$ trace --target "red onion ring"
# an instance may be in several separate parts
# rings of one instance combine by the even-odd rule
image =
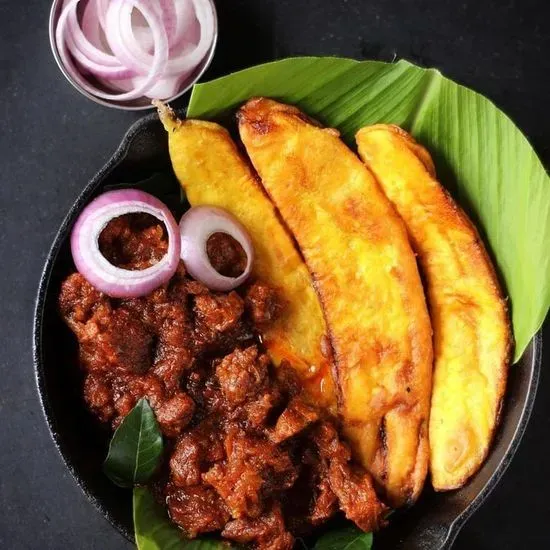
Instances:
[[[97,11],[100,25],[104,32],[106,31],[106,13],[109,6],[110,0],[95,0],[97,4]],[[94,0],[89,0],[93,2]]]
[[[250,275],[254,259],[254,249],[250,236],[242,224],[233,216],[223,209],[212,206],[198,206],[190,209],[185,213],[180,222],[181,246],[181,257],[189,274],[213,290],[222,291],[227,291],[235,288],[242,284]],[[224,233],[230,235],[241,245],[247,257],[247,263],[244,272],[236,278],[224,276],[214,269],[207,254],[207,241],[214,233]]]
[[[196,20],[195,13],[195,7],[192,0],[180,0],[175,2],[176,18],[176,25],[175,36],[177,37],[178,43],[174,44],[174,49],[176,49],[179,42],[186,37],[190,27]]]
[[[76,6],[70,11],[68,24],[69,32],[67,37],[74,45],[74,49],[80,53],[86,58],[96,63],[108,66],[120,67],[121,65],[117,58],[112,55],[105,52],[98,48],[90,41],[81,28],[78,21]],[[63,6],[66,7],[70,0],[65,0]],[[93,4],[93,2],[88,2],[88,4]]]
[[[159,0],[159,5],[158,5],[163,24],[167,34],[170,49],[174,44],[176,39],[178,38],[175,33],[177,29],[176,18],[177,17],[175,3],[171,0]]]
[[[74,225],[71,236],[71,251],[77,270],[97,289],[112,297],[125,298],[144,296],[168,281],[176,271],[180,259],[181,241],[176,221],[166,205],[152,195],[138,190],[127,189],[107,192],[98,197],[85,207]],[[99,235],[112,219],[128,213],[148,213],[164,223],[168,236],[168,250],[165,256],[157,263],[146,269],[133,271],[119,268],[110,263],[99,250]]]
[[[135,75],[135,71],[126,68],[122,65],[114,66],[104,65],[94,61],[89,58],[78,49],[78,46],[73,37],[69,35],[67,38],[67,46],[71,54],[78,63],[86,70],[101,78],[108,78],[113,80],[117,80],[129,78]]]
[[[170,58],[167,63],[165,76],[173,76],[193,69],[205,56],[213,40],[214,28],[214,15],[210,4],[200,0],[192,0],[195,7],[196,16],[200,25],[200,39],[196,45],[185,48],[179,53]],[[111,47],[118,57],[123,60],[126,65],[139,72],[145,70],[151,63],[151,56],[146,50],[135,33],[135,29],[132,25],[132,6],[120,6],[115,15],[110,16],[120,18],[120,35],[113,33],[110,42]]]
[[[62,10],[56,30],[56,43],[62,62],[74,80],[85,90],[89,93],[105,100],[126,101],[142,97],[158,80],[164,70],[168,57],[168,48],[166,34],[155,11],[149,9],[143,0],[114,0],[110,7],[117,6],[123,3],[131,3],[139,9],[150,24],[155,42],[155,54],[146,79],[141,85],[128,92],[120,94],[110,94],[98,89],[84,80],[68,55],[66,44],[66,36],[70,12],[76,9],[79,0],[72,0]]]
[[[80,0],[64,0],[55,35],[56,44],[61,62],[73,80],[85,91],[99,98],[111,101],[127,101],[146,96],[157,99],[167,99],[178,92],[207,54],[214,40],[215,26],[215,14],[210,0],[86,0],[81,22],[76,11]],[[82,75],[92,75],[107,88],[124,91],[118,94],[112,94],[91,84]]]
[[[103,51],[95,46],[87,37],[84,32],[84,22],[86,21],[88,28],[90,26],[91,10],[96,2],[88,2],[85,8],[83,17],[82,30],[79,25],[77,15],[77,4],[69,12],[67,25],[69,31],[66,36],[66,42],[68,50],[75,60],[82,68],[100,78],[106,78],[114,80],[129,78],[135,75],[135,72],[128,69],[120,63],[116,57]],[[70,2],[70,0],[66,0],[63,5],[65,8]]]
[[[92,45],[105,52],[106,48],[106,41],[101,38],[103,27],[101,23],[101,17],[105,15],[101,12],[99,4],[103,1],[101,0],[88,0],[84,9],[81,26],[82,32]]]

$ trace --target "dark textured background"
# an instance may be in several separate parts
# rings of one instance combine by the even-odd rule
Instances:
[[[0,256],[2,260],[0,311],[1,326],[0,379],[0,545],[1,549],[121,549],[130,547],[84,497],[64,467],[50,439],[36,396],[31,353],[31,330],[34,298],[42,266],[57,227],[81,189],[112,153],[126,129],[139,115],[111,110],[94,104],[75,92],[61,76],[50,53],[47,30],[49,3],[45,0],[0,0],[0,98],[2,113],[0,125]],[[224,0],[217,0],[221,28],[217,56],[207,76],[214,76],[263,61],[295,54],[329,54],[390,60],[397,56],[440,69],[447,75],[487,95],[503,108],[529,137],[546,165],[550,167],[550,35],[545,18],[546,0]],[[456,549],[481,550],[522,548],[539,549],[550,548],[550,528],[548,524],[550,481],[550,376],[544,369],[535,410],[520,450],[499,486],[458,537]],[[546,342],[550,341],[550,326],[545,327]]]

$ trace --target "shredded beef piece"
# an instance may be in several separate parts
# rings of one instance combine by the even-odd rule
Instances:
[[[203,401],[203,391],[206,379],[206,374],[203,368],[191,371],[183,380],[182,383],[183,387],[187,392],[194,400],[198,404],[202,407]]]
[[[199,424],[193,431],[198,436],[202,446],[205,465],[208,466],[225,458],[225,451],[223,441],[224,434],[222,428],[223,423],[221,418],[211,415]]]
[[[172,279],[143,298],[112,299],[93,288],[80,274],[69,275],[60,288],[59,311],[79,342],[80,365],[84,373],[84,401],[95,416],[116,428],[141,398],[148,399],[166,441],[167,458],[152,486],[160,501],[165,500],[172,520],[191,537],[218,530],[227,538],[263,550],[291,550],[295,536],[306,536],[341,510],[361,528],[370,530],[381,526],[386,508],[376,499],[370,476],[352,462],[350,450],[340,439],[334,422],[304,398],[298,376],[285,360],[275,369],[261,346],[258,336],[278,315],[281,307],[276,292],[259,281],[231,293],[212,292],[203,284],[188,277],[181,261]],[[166,253],[166,230],[149,217],[129,217],[114,219],[100,236],[101,250],[108,259],[129,269],[140,269],[156,262]],[[230,275],[237,267],[237,249],[226,239],[217,237],[208,244],[214,266]]]
[[[201,474],[206,471],[213,465],[226,457],[222,439],[223,433],[220,427],[220,420],[211,416],[206,419],[191,429],[187,428],[177,441],[169,462],[169,468],[170,478],[174,485],[182,487],[198,485],[202,482]]]
[[[250,518],[236,519],[228,523],[222,532],[222,536],[241,544],[253,543],[258,550],[292,550],[294,543],[294,537],[286,529],[283,517],[280,508],[275,505],[268,513],[256,518]]]
[[[229,404],[234,405],[240,405],[249,398],[257,394],[260,389],[265,385],[268,373],[269,358],[264,354],[259,353],[257,346],[252,346],[243,350],[237,349],[232,353],[223,358],[216,368],[216,373],[220,386],[225,397]]]
[[[208,484],[212,486],[224,501],[232,516],[236,518],[248,516],[252,517],[256,517],[262,512],[264,504],[261,492],[262,486],[264,481],[258,469],[241,466],[238,470],[238,474],[234,473],[238,468],[231,469],[227,464],[217,463],[210,470],[203,475],[203,480]]]
[[[111,309],[108,297],[97,290],[79,273],[72,273],[61,285],[60,295],[58,300],[60,312],[66,322],[73,331],[79,340],[87,323],[97,311],[104,315],[109,313]]]
[[[109,380],[99,375],[93,373],[86,376],[84,383],[84,398],[88,406],[92,411],[103,422],[109,422],[115,414],[113,403],[113,397],[111,387]]]
[[[289,361],[283,360],[277,369],[275,375],[279,386],[283,392],[287,394],[289,398],[295,397],[302,392],[302,385],[296,371],[291,367]]]
[[[195,310],[197,317],[199,323],[209,331],[222,332],[229,330],[235,327],[242,315],[244,308],[242,300],[236,292],[232,292],[226,295],[220,294],[216,295],[212,294],[204,294],[195,297]]]
[[[183,386],[196,402],[198,406],[198,412],[197,416],[199,420],[212,415],[225,415],[229,409],[229,405],[225,399],[214,374],[209,368],[208,371],[200,365],[194,372],[190,373],[188,377],[183,381]]]
[[[155,376],[151,374],[143,375],[121,375],[113,378],[112,385],[112,393],[116,415],[113,421],[113,427],[117,427],[123,419],[132,409],[141,398],[146,398],[153,409],[161,405],[165,398],[165,391],[163,383]]]
[[[281,309],[281,305],[278,298],[277,294],[274,289],[260,282],[255,282],[246,290],[245,301],[246,309],[255,325],[262,327],[274,321],[277,317]]]
[[[186,307],[187,307],[189,300],[188,284],[189,280],[186,276],[186,271],[183,262],[179,262],[178,266],[174,275],[167,286],[166,295],[168,300],[172,303],[178,303]]]
[[[147,371],[151,364],[151,353],[152,337],[142,322],[124,308],[119,308],[114,310],[98,312],[87,322],[81,334],[80,359],[84,368],[89,371],[104,371],[126,373],[142,373]]]
[[[166,237],[164,228],[155,217],[147,214],[136,213],[123,215],[111,220],[99,236],[99,246],[100,250],[110,263],[124,269],[137,270],[144,269],[153,265],[162,259],[168,248],[168,241]]]
[[[155,313],[157,330],[159,341],[168,348],[179,349],[192,349],[194,346],[191,335],[191,331],[192,323],[189,314],[184,305],[180,303],[167,302],[155,304]]]
[[[377,530],[382,524],[382,516],[385,508],[377,498],[372,483],[372,479],[366,471],[335,461],[330,464],[329,477],[330,486],[338,498],[340,506],[347,518],[354,522],[358,527],[367,532]]]
[[[187,293],[192,296],[207,295],[211,293],[207,286],[200,282],[195,280],[187,279],[185,282],[185,288]]]
[[[232,429],[224,441],[227,458],[224,462],[216,464],[203,476],[204,481],[213,486],[225,502],[233,517],[238,518],[246,516],[257,517],[262,513],[265,505],[265,498],[277,492],[290,488],[297,477],[297,470],[288,453],[268,441],[246,435],[242,430]]]
[[[328,466],[319,456],[315,449],[309,445],[301,449],[302,466],[299,478],[286,496],[284,512],[287,524],[291,532],[297,535],[309,535],[314,527],[327,521],[339,511],[338,500],[331,487],[328,478]]]
[[[295,397],[290,402],[277,421],[275,428],[271,435],[271,439],[276,443],[280,443],[290,438],[295,436],[301,432],[306,428],[319,419],[319,414],[317,410],[308,404],[300,397]]]
[[[184,348],[180,349],[168,349],[161,345],[157,346],[157,358],[152,371],[157,377],[163,381],[168,391],[171,392],[177,391],[180,386],[181,378],[184,372],[190,368],[193,362],[193,357],[190,350]]]
[[[366,471],[351,464],[350,460],[351,454],[348,447],[340,441],[336,430],[332,424],[325,422],[319,426],[314,436],[314,440],[318,448],[319,454],[328,466],[328,479],[331,488],[338,499],[340,507],[348,518],[364,531],[370,531],[378,529],[383,523],[383,518],[386,508],[378,499],[374,490],[371,477]]]
[[[232,237],[226,233],[217,232],[210,236],[207,242],[206,248],[209,259],[214,269],[224,276],[231,277],[239,277],[244,271],[247,264],[247,257],[245,252],[241,245]]]
[[[324,421],[319,424],[315,429],[312,438],[320,456],[328,461],[334,460],[338,460],[342,462],[348,462],[351,458],[351,453],[348,447],[340,439],[336,428],[332,422]]]
[[[178,441],[169,462],[171,479],[176,487],[185,487],[197,485],[201,484],[201,467],[203,459],[203,450],[201,442],[195,433],[189,433],[183,435]]]
[[[154,304],[154,321],[157,340],[155,359],[153,370],[165,383],[168,390],[173,391],[178,389],[182,374],[193,365],[195,350],[195,344],[192,338],[192,322],[188,311],[180,302],[170,302],[167,296],[164,292],[158,296],[159,301]]]
[[[142,398],[146,398],[153,409],[161,405],[165,398],[165,393],[163,384],[157,377],[152,374],[145,375],[129,375],[117,377],[113,383],[114,396],[115,401],[124,395],[130,395],[135,402]]]
[[[334,515],[338,510],[338,500],[332,489],[332,488],[328,479],[322,475],[319,475],[314,490],[311,509],[308,518],[312,525],[318,525],[324,523]]]
[[[194,301],[195,329],[193,336],[195,341],[197,353],[216,355],[225,355],[231,352],[235,347],[252,339],[253,333],[243,317],[244,305],[242,299],[235,291],[228,294],[215,294],[211,293],[196,295]]]
[[[189,537],[195,537],[199,534],[223,529],[230,517],[221,499],[210,487],[203,485],[198,485],[190,487],[178,487],[168,484],[166,492],[166,501],[171,519],[183,529]]]
[[[244,404],[244,406],[236,410],[234,419],[244,421],[250,428],[264,428],[267,423],[275,408],[280,405],[282,397],[280,390],[276,386],[269,387],[261,391],[256,397]]]
[[[161,429],[166,436],[171,437],[175,437],[180,434],[183,428],[191,421],[195,408],[195,404],[191,398],[182,391],[178,392],[155,408],[156,417]]]
[[[79,340],[81,366],[87,371],[132,372],[130,373],[145,372],[151,364],[151,351],[152,337],[145,325],[128,310],[124,308],[113,309],[107,298],[101,293],[94,290],[80,274],[74,274],[63,283],[59,300],[60,311]]]

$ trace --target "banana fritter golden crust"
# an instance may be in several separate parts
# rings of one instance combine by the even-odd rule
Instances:
[[[158,102],[160,117],[169,135],[169,151],[174,171],[192,206],[206,204],[221,207],[236,216],[249,231],[255,250],[254,274],[276,290],[284,305],[281,315],[266,327],[262,340],[275,364],[287,361],[299,374],[306,387],[318,404],[336,410],[336,395],[331,375],[332,359],[326,352],[326,326],[320,304],[313,287],[310,275],[288,232],[279,219],[274,207],[259,184],[249,164],[238,151],[227,130],[214,123],[195,120],[177,121],[173,112]]]
[[[356,136],[360,156],[375,175],[384,191],[404,220],[425,276],[434,333],[434,383],[430,422],[430,469],[434,488],[441,491],[461,487],[479,468],[487,454],[495,429],[504,392],[512,343],[511,331],[505,302],[489,257],[473,224],[436,180],[433,163],[428,152],[397,126],[377,125],[361,129]]]
[[[309,121],[298,109],[266,99],[252,99],[241,109],[238,116],[241,138],[262,182],[296,239],[311,272],[323,306],[335,354],[341,413],[344,429],[354,448],[356,455],[371,472],[393,506],[414,501],[422,488],[427,470],[428,456],[427,430],[431,388],[432,350],[431,328],[420,277],[404,225],[370,173],[356,156],[340,140],[336,131],[319,127]]]

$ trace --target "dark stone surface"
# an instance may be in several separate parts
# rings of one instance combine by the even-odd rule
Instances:
[[[111,154],[126,129],[139,115],[99,107],[75,92],[60,75],[49,50],[47,31],[48,2],[35,0],[1,0],[0,5],[0,91],[2,115],[0,138],[1,181],[0,190],[0,255],[3,259],[0,307],[3,349],[0,355],[0,547],[8,549],[117,549],[130,547],[89,504],[64,467],[51,442],[36,396],[31,353],[31,330],[34,299],[42,265],[58,225],[81,189]],[[329,54],[390,60],[397,56],[441,69],[445,74],[489,96],[512,117],[532,141],[546,165],[550,165],[550,112],[546,106],[550,93],[550,38],[545,15],[546,0],[337,0],[217,0],[221,26],[218,53],[207,76],[217,76],[255,63],[294,54]],[[550,510],[550,438],[550,375],[543,371],[539,395],[526,437],[504,479],[459,535],[455,549],[548,548],[550,544],[547,517]],[[550,327],[544,328],[547,342],[550,338]]]

